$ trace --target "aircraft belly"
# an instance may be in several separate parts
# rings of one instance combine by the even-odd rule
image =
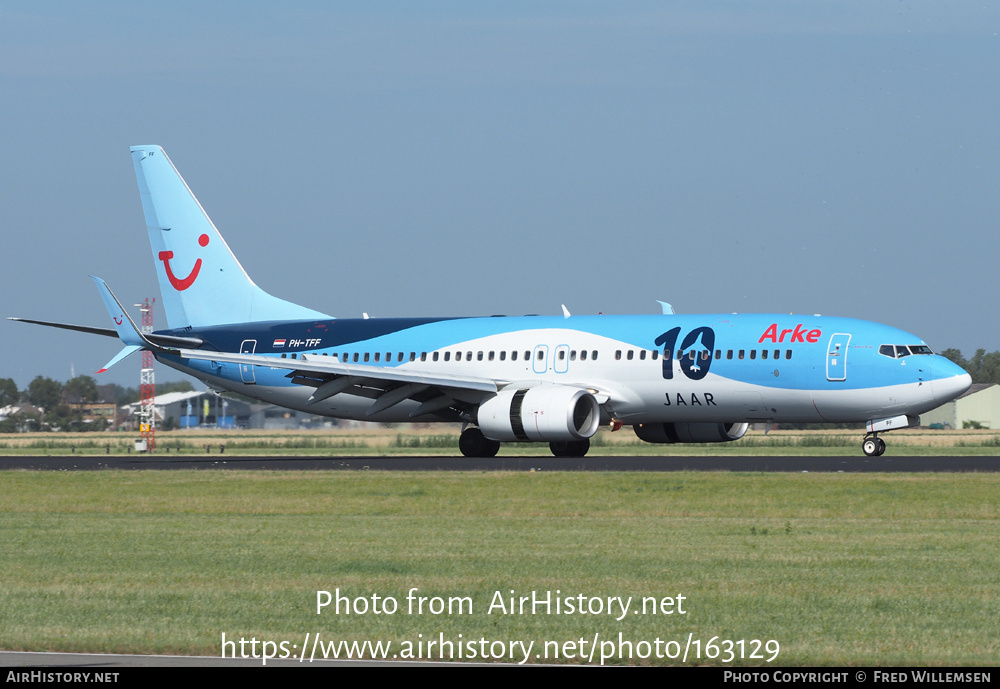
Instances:
[[[929,385],[918,383],[903,384],[866,389],[834,390],[818,390],[812,392],[812,398],[817,410],[825,421],[839,422],[864,421],[885,416],[904,414],[919,414],[937,406],[933,399]]]
[[[709,376],[703,381],[693,382],[673,381],[666,383],[658,382],[640,387],[633,403],[626,408],[615,406],[616,417],[628,423],[773,421],[822,422],[813,406],[810,391],[773,388],[734,381],[720,376]]]

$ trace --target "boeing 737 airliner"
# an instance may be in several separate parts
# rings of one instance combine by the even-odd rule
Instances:
[[[381,422],[439,421],[464,423],[459,449],[466,456],[495,456],[502,442],[544,441],[556,456],[584,456],[600,424],[631,425],[639,439],[653,443],[731,442],[742,437],[751,422],[865,422],[864,454],[878,457],[886,448],[880,433],[919,424],[918,415],[953,399],[971,386],[970,375],[911,334],[877,323],[834,317],[775,315],[623,315],[523,317],[355,319],[335,318],[269,295],[250,279],[164,151],[159,146],[134,146],[131,152],[169,329],[142,335],[103,280],[93,278],[116,328],[108,329],[28,321],[121,338],[126,346],[102,371],[141,349],[151,350],[160,362],[198,378],[213,389],[233,391],[277,405],[333,417]]]

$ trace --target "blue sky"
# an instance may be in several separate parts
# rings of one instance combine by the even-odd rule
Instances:
[[[1000,158],[1000,5],[962,2],[799,2],[404,2],[174,3],[0,1],[0,177],[3,314],[105,326],[106,314],[87,274],[101,275],[126,303],[159,295],[128,149],[133,144],[162,144],[256,283],[278,296],[339,316],[479,315],[559,312],[562,302],[574,313],[656,313],[659,298],[683,312],[816,312],[880,321],[914,332],[935,348],[1000,349],[996,312]],[[119,349],[108,339],[1,321],[0,374],[24,387],[37,374],[63,379],[98,369]],[[98,380],[137,385],[137,356]],[[161,367],[160,380],[180,376]]]

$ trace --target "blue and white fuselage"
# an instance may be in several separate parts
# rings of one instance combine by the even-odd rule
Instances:
[[[466,424],[459,445],[465,455],[493,455],[505,441],[546,441],[557,455],[583,455],[601,423],[633,426],[638,437],[650,442],[713,442],[739,439],[750,422],[866,422],[865,454],[880,455],[886,446],[877,433],[917,424],[917,416],[954,398],[970,387],[970,375],[913,335],[882,324],[844,318],[763,314],[699,315],[654,315],[544,316],[469,318],[339,319],[269,295],[251,280],[163,150],[157,146],[135,146],[132,155],[169,329],[141,335],[104,281],[95,278],[115,330],[61,326],[120,337],[127,346],[108,366],[141,349],[152,351],[161,362],[196,377],[216,389],[233,391],[278,405],[332,417],[378,421],[459,421]]]
[[[845,318],[734,314],[712,315],[513,317],[430,319],[346,319],[263,323],[163,332],[197,337],[205,342],[200,351],[239,352],[273,359],[274,367],[242,363],[223,357],[197,361],[166,355],[161,360],[216,387],[246,394],[271,403],[330,416],[377,421],[463,420],[478,424],[478,406],[502,390],[549,386],[588,391],[599,403],[600,421],[630,424],[722,424],[733,429],[746,422],[861,422],[917,415],[943,404],[969,387],[969,376],[951,361],[935,354],[915,335],[880,324]],[[295,368],[308,362],[326,363],[359,383],[324,400],[312,399],[325,378]],[[378,402],[387,393],[377,374],[412,373],[402,384],[414,385],[409,395],[387,406]],[[451,387],[451,379],[487,382],[484,390]],[[440,398],[445,390],[451,395],[446,406],[421,406]],[[699,439],[710,440],[720,431],[701,429]],[[437,380],[421,390],[418,375]],[[565,416],[565,407],[537,411]]]

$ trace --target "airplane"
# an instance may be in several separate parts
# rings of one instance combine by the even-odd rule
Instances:
[[[229,391],[288,408],[339,418],[379,422],[462,422],[459,449],[467,457],[494,457],[504,442],[547,442],[555,457],[583,457],[600,425],[631,426],[638,438],[650,443],[707,443],[737,441],[752,423],[864,422],[863,454],[880,457],[887,447],[880,433],[919,425],[919,415],[956,398],[971,386],[971,376],[913,334],[882,324],[847,318],[769,314],[679,315],[661,301],[663,313],[654,315],[571,315],[564,305],[560,316],[413,318],[337,318],[270,295],[251,280],[161,146],[130,147],[168,325],[166,330],[143,334],[102,279],[92,276],[115,328],[99,328],[16,318],[11,319],[119,338],[125,346],[101,372],[140,350],[150,350],[159,362],[195,377],[216,391]]]

